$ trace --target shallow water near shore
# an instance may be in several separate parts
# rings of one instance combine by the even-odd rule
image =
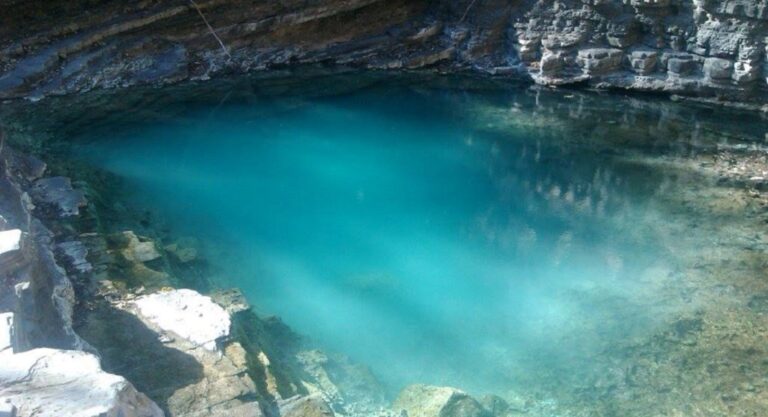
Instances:
[[[412,382],[456,386],[474,393],[495,393],[509,398],[528,389],[544,392],[562,384],[595,386],[620,350],[673,328],[683,340],[697,322],[679,321],[702,310],[702,299],[684,292],[691,268],[719,237],[691,228],[690,224],[728,225],[728,219],[704,216],[678,199],[696,187],[717,189],[717,180],[692,179],[664,165],[661,155],[689,158],[712,149],[753,146],[760,134],[760,122],[747,117],[723,128],[732,135],[711,134],[718,119],[707,111],[683,108],[663,127],[659,110],[641,100],[628,119],[615,117],[628,100],[549,95],[544,107],[538,93],[510,88],[468,90],[399,82],[377,84],[322,96],[254,94],[245,99],[224,93],[191,105],[159,106],[150,104],[134,113],[118,112],[94,125],[80,124],[76,133],[67,135],[61,154],[115,175],[123,181],[126,201],[160,214],[176,235],[194,236],[213,249],[206,255],[222,286],[238,286],[260,313],[279,315],[296,330],[371,367],[392,393]],[[150,121],[140,116],[149,110],[163,116]]]

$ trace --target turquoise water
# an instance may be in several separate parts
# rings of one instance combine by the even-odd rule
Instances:
[[[509,91],[470,91],[397,85],[370,87],[327,96],[307,97],[265,95],[247,100],[222,98],[179,108],[153,108],[164,116],[150,121],[122,113],[112,126],[84,129],[71,138],[73,156],[122,178],[135,204],[162,214],[176,234],[195,236],[211,249],[209,260],[223,285],[239,286],[261,313],[279,315],[293,328],[326,346],[367,364],[393,391],[411,382],[458,386],[475,392],[505,393],[540,375],[575,372],[614,344],[651,334],[675,312],[688,306],[663,303],[655,280],[669,276],[676,266],[660,191],[675,187],[666,175],[608,150],[614,137],[584,143],[591,130],[575,131],[543,120],[534,110],[534,96],[527,96],[521,108]],[[650,142],[637,146],[688,149],[682,145]],[[599,110],[582,123],[593,128],[599,124]]]

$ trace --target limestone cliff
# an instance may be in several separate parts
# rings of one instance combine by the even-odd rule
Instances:
[[[1,0],[0,13],[0,97],[38,96],[143,84],[157,84],[305,64],[339,65],[372,69],[433,68],[444,71],[480,71],[507,77],[526,78],[545,85],[588,83],[596,86],[683,94],[764,103],[766,84],[766,35],[768,31],[768,1],[762,0],[279,0],[147,0],[127,3],[114,0],[39,1]]]

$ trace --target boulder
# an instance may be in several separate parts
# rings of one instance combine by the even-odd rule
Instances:
[[[91,354],[79,351],[40,348],[16,354],[8,353],[0,354],[0,398],[4,399],[11,410],[15,409],[17,417],[161,417],[165,415],[158,406],[143,394],[139,393],[129,382],[122,377],[104,372],[101,368],[97,357]]]
[[[228,337],[230,330],[230,315],[226,310],[214,302],[210,297],[204,296],[192,290],[183,289],[163,291],[140,297],[133,302],[139,315],[165,332],[171,332],[195,345],[200,346],[210,351],[218,351],[217,342]]]
[[[122,233],[126,243],[122,253],[127,260],[135,262],[148,262],[160,258],[161,255],[155,246],[154,242],[147,240],[140,240],[138,236],[132,231],[126,231]]]
[[[455,388],[433,386],[417,384],[406,387],[398,396],[393,405],[393,409],[397,412],[406,412],[408,417],[492,417],[491,413],[487,410],[476,400],[464,392]]]

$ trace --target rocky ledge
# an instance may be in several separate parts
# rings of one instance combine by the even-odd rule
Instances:
[[[128,3],[117,1],[32,1],[2,0],[0,7],[0,97],[33,97],[144,84],[165,84],[185,80],[204,80],[217,75],[269,70],[307,64],[355,67],[380,70],[429,68],[444,72],[474,71],[530,80],[544,85],[587,84],[594,87],[670,93],[766,105],[768,6],[767,0],[438,0],[339,0],[260,2],[237,0],[144,1]]]

